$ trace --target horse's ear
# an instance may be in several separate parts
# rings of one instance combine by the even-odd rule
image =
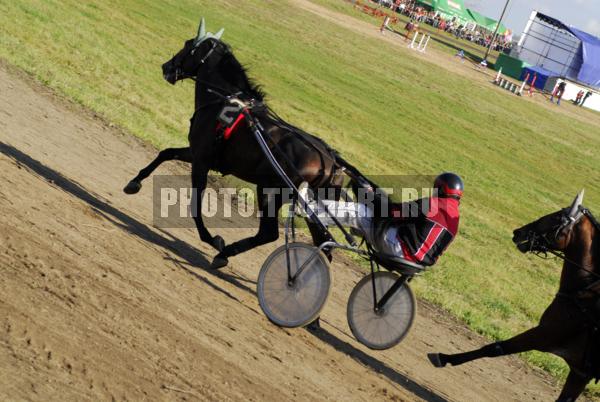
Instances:
[[[224,32],[225,28],[221,28],[214,36],[215,39],[220,40],[220,39],[222,36]]]
[[[574,218],[578,212],[579,208],[582,204],[583,199],[584,195],[584,190],[583,188],[575,198],[570,208],[569,215],[569,217]]]
[[[199,27],[197,36],[196,41],[197,42],[199,41],[206,36],[205,21],[204,17],[202,17],[201,20]]]

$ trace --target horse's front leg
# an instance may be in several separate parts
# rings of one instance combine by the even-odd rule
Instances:
[[[221,236],[212,236],[204,224],[201,211],[202,201],[207,182],[207,178],[209,169],[202,163],[194,161],[192,164],[192,185],[196,190],[193,194],[192,203],[196,206],[196,211],[193,217],[195,223],[201,240],[209,244],[218,251],[221,252],[225,246],[225,242]]]
[[[245,238],[226,246],[214,259],[211,265],[211,269],[218,269],[228,265],[228,258],[264,244],[272,242],[277,240],[279,236],[278,215],[282,205],[282,199],[280,195],[264,194],[263,189],[259,186],[256,193],[261,194],[261,201],[259,205],[260,216],[259,229],[256,235],[251,237]]]
[[[168,148],[160,151],[157,157],[147,166],[140,171],[137,176],[130,181],[123,190],[126,194],[135,194],[141,189],[143,180],[149,176],[159,166],[165,161],[176,160],[191,163],[192,161],[192,157],[191,148],[186,147],[184,148]]]
[[[559,342],[562,337],[560,329],[554,328],[542,327],[538,326],[507,340],[486,345],[479,349],[467,352],[454,354],[430,353],[428,357],[432,364],[436,367],[443,367],[449,364],[455,366],[477,359],[485,357],[496,357],[533,350],[547,351]]]

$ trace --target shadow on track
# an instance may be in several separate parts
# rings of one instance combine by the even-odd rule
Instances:
[[[340,339],[323,328],[315,330],[307,330],[314,336],[333,347],[337,350],[353,358],[377,372],[386,377],[393,382],[399,385],[416,396],[430,402],[444,402],[448,400],[439,395],[432,390],[425,388],[408,377],[396,371],[379,360],[356,348],[351,344]]]
[[[246,292],[256,295],[255,290],[242,282],[253,282],[235,275],[229,275],[219,271],[209,270],[210,263],[199,250],[163,231],[159,234],[148,226],[107,203],[77,183],[67,178],[63,175],[10,145],[0,142],[0,152],[59,188],[93,207],[109,221],[123,230],[159,247],[170,251],[183,260],[178,260],[166,255],[165,259],[174,263],[189,274],[223,294],[227,297],[237,301],[255,313],[260,314],[257,310],[245,305],[232,294],[196,272],[195,268],[200,268],[212,276],[217,277]],[[434,392],[424,387],[375,358],[347,343],[326,330],[320,329],[307,331],[318,339],[367,366],[375,372],[381,374],[421,399],[433,402],[442,402],[447,400]]]

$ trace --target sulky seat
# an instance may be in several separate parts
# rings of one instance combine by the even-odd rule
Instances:
[[[384,254],[379,253],[377,254],[372,254],[371,257],[377,264],[389,270],[398,272],[403,275],[413,276],[418,275],[424,272],[427,268],[427,266],[415,263],[411,261],[395,256]]]

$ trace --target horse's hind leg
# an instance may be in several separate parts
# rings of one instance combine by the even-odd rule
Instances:
[[[136,177],[129,182],[123,191],[128,194],[135,194],[141,189],[143,180],[149,176],[155,169],[165,161],[176,160],[192,163],[192,157],[191,148],[186,147],[184,148],[168,148],[160,151],[157,157],[147,166],[141,170]]]
[[[564,385],[560,395],[557,400],[557,402],[574,402],[584,390],[586,385],[592,379],[589,377],[583,376],[571,370]]]
[[[455,366],[477,359],[485,357],[494,357],[508,355],[533,350],[538,350],[545,351],[557,343],[557,338],[563,336],[558,329],[543,328],[538,326],[507,340],[490,344],[479,349],[463,353],[453,354],[432,353],[427,355],[432,364],[437,367],[443,367],[448,364]]]

